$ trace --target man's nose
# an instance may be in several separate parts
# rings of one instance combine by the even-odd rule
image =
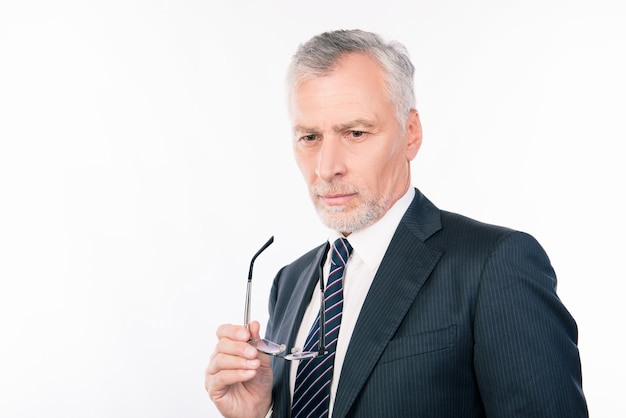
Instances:
[[[319,149],[316,173],[319,178],[325,181],[329,181],[338,176],[344,175],[346,170],[345,157],[345,151],[339,138],[324,138]]]

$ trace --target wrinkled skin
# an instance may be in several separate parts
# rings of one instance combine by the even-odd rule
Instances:
[[[237,418],[265,417],[271,405],[271,394],[273,378],[269,356],[258,351],[246,342],[250,340],[259,338],[260,324],[256,321],[252,321],[248,332],[243,326],[226,324],[219,327],[217,333],[218,342],[212,355],[205,374],[205,387],[210,397],[222,415],[226,417]]]

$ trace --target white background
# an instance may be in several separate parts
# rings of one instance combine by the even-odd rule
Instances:
[[[324,240],[325,232],[313,210],[291,154],[283,79],[288,60],[299,44],[323,30],[361,27],[405,43],[416,66],[416,90],[424,131],[424,144],[413,165],[413,183],[441,208],[530,232],[544,245],[559,276],[559,295],[578,322],[585,391],[593,417],[614,417],[624,413],[624,266],[624,154],[626,101],[626,15],[621,1],[540,1],[464,0],[265,2],[251,1],[0,1],[0,417],[213,417],[218,415],[203,389],[203,372],[214,345],[218,323],[241,323],[249,259],[271,234],[277,239],[255,266],[253,317],[266,320],[266,298],[275,270]]]

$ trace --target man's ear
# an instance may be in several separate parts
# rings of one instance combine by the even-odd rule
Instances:
[[[408,161],[412,161],[415,157],[421,146],[422,140],[422,129],[420,120],[419,115],[416,109],[411,109],[410,113],[407,119],[406,129],[407,139],[407,157]]]

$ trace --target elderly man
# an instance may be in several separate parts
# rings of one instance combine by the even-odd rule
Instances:
[[[502,227],[488,225],[439,209],[411,184],[410,165],[421,145],[422,131],[414,101],[412,65],[402,44],[384,42],[378,35],[358,30],[339,31],[317,35],[298,49],[289,68],[289,108],[293,129],[293,151],[319,216],[329,229],[329,240],[277,272],[270,298],[270,315],[264,340],[260,335],[260,324],[254,320],[249,326],[221,325],[216,333],[219,340],[206,371],[206,390],[224,417],[302,416],[325,417],[580,417],[589,415],[582,389],[576,324],[556,294],[556,277],[546,254],[532,236]]]

